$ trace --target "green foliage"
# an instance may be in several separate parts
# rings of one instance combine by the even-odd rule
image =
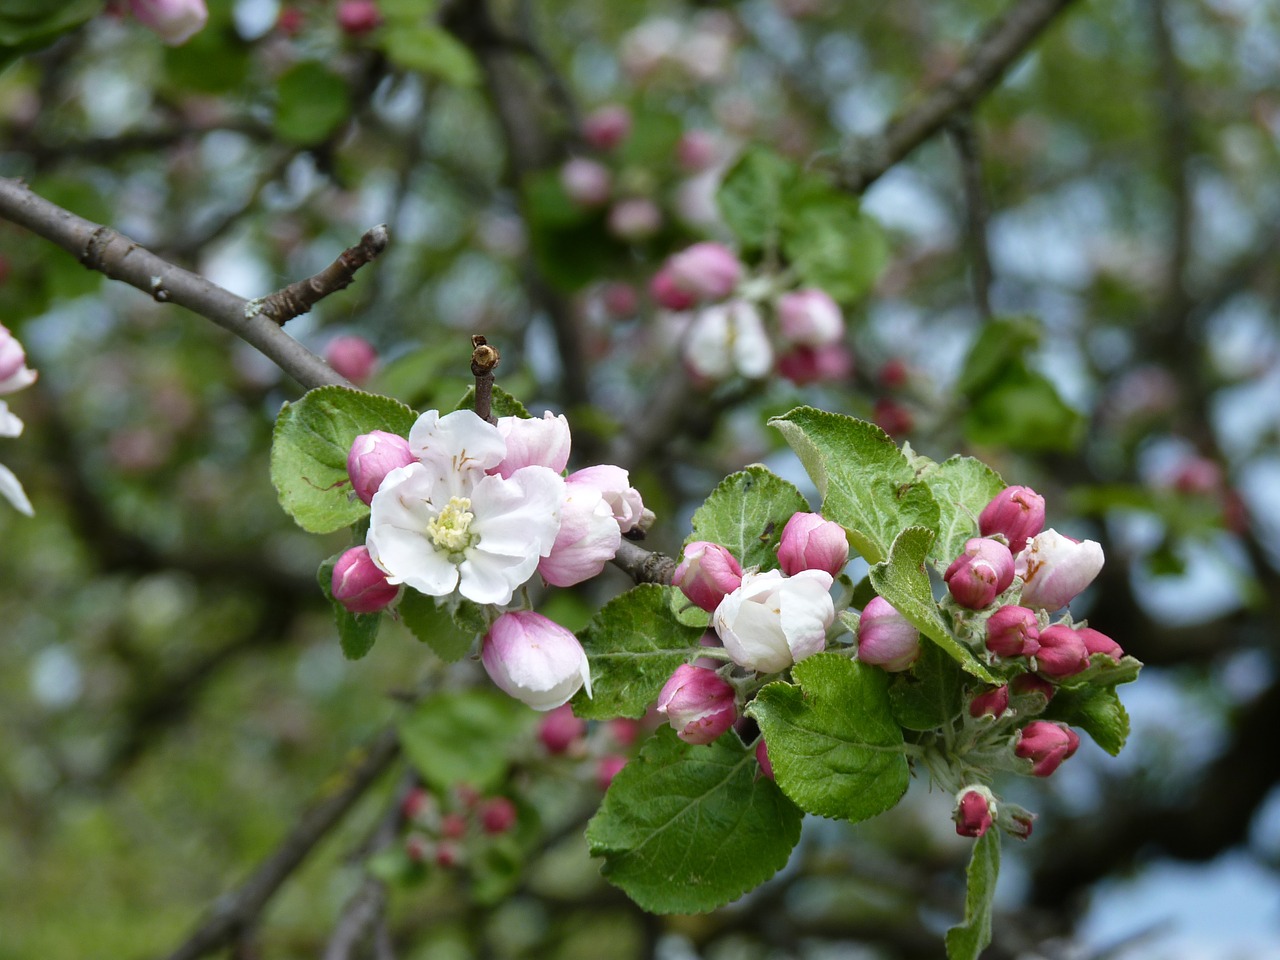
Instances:
[[[395,24],[383,33],[383,48],[389,60],[397,66],[433,77],[455,86],[476,86],[480,80],[480,72],[474,57],[466,47],[442,27],[428,23],[419,23],[409,26]]]
[[[464,782],[482,791],[494,790],[501,785],[512,762],[529,750],[525,738],[536,717],[535,713],[509,697],[488,689],[438,691],[400,719],[398,726],[401,745],[410,762],[432,788],[441,792]]]
[[[295,65],[282,74],[277,84],[277,102],[274,124],[276,133],[284,140],[301,145],[313,145],[331,136],[347,118],[351,108],[349,92],[345,81],[320,63],[307,61]]]
[[[574,712],[582,718],[607,719],[621,716],[639,719],[654,702],[661,688],[677,667],[694,659],[701,649],[698,642],[703,628],[681,624],[673,613],[671,595],[675,588],[642,584],[611,600],[577,636],[588,656],[592,681],[592,697],[581,691],[573,699]]]
[[[715,488],[692,518],[692,531],[685,542],[706,541],[721,544],[736,557],[744,568],[755,566],[765,570],[778,568],[777,551],[783,527],[794,513],[809,511],[809,504],[794,486],[761,466],[752,466],[727,477]]]
[[[437,656],[446,662],[454,662],[469,654],[478,636],[488,627],[483,608],[473,602],[457,597],[442,601],[406,588],[397,607],[400,618],[418,640],[427,644]]]
[[[925,642],[921,644],[920,656],[909,671],[895,673],[888,688],[894,717],[904,728],[919,731],[929,731],[950,723],[961,711],[964,686],[964,676],[957,662],[937,644]]]
[[[794,182],[797,172],[794,165],[770,150],[758,146],[747,149],[726,174],[717,194],[717,203],[722,216],[737,238],[745,253],[768,249],[776,245],[782,222],[786,193]]]
[[[968,538],[979,536],[978,517],[982,510],[1006,485],[999,474],[975,458],[955,456],[939,464],[930,464],[919,475],[928,485],[940,512],[939,532],[930,554],[931,559],[947,564],[962,552]]]
[[[903,735],[891,712],[887,673],[832,652],[811,656],[792,667],[793,683],[776,682],[765,685],[746,712],[757,720],[764,736],[777,782],[783,792],[808,813],[853,821],[866,819],[893,807],[907,790],[909,770],[903,750]]]
[[[355,522],[368,514],[368,506],[350,495],[345,459],[356,436],[378,429],[405,436],[417,418],[413,411],[397,401],[338,386],[325,386],[308,392],[297,402],[284,404],[276,420],[271,447],[271,476],[283,509],[305,530],[312,533],[329,533]]]
[[[884,559],[897,535],[907,526],[937,527],[940,511],[927,486],[917,476],[909,460],[882,429],[859,419],[801,406],[768,422],[782,432],[823,497],[822,515],[845,526],[854,548],[872,564]]]
[[[491,413],[496,417],[514,416],[528,419],[532,416],[522,402],[498,386],[494,385],[491,394]],[[468,409],[474,411],[475,407],[475,388],[472,384],[455,406],[454,410]]]
[[[0,8],[0,69],[22,53],[38,49],[51,43],[60,35],[74,28],[100,12],[104,5],[103,0],[65,0],[59,3],[50,3],[45,0],[6,0]]]
[[[977,960],[991,940],[993,902],[1000,865],[1000,830],[990,828],[984,835],[976,840],[967,873],[967,889],[964,921],[946,932],[946,947],[948,960]]]
[[[1115,689],[1118,685],[1136,680],[1142,664],[1132,656],[1125,656],[1117,663],[1104,654],[1093,654],[1089,668],[1063,681],[1045,713],[1046,718],[1060,720],[1085,730],[1099,746],[1114,756],[1122,749],[1129,732],[1129,717]]]
[[[376,641],[382,619],[382,613],[356,614],[349,611],[332,596],[332,576],[339,554],[322,562],[317,573],[317,580],[322,591],[332,605],[343,654],[347,660],[359,660],[368,654]]]
[[[730,732],[706,746],[685,744],[666,726],[647,742],[639,755],[617,774],[600,808],[587,827],[587,838],[592,855],[605,857],[602,873],[644,909],[658,913],[695,913],[716,909],[761,883],[783,867],[800,834],[801,812],[768,778],[761,776],[753,751]]]

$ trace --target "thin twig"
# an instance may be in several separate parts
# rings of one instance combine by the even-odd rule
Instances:
[[[675,560],[663,554],[649,551],[629,540],[623,539],[613,560],[614,565],[630,576],[637,583],[655,583],[665,585],[671,584],[677,565]]]
[[[497,424],[497,418],[493,415],[491,407],[494,381],[494,370],[501,359],[499,351],[487,343],[485,336],[475,335],[472,339],[473,349],[471,368],[475,381],[475,413],[491,424]]]
[[[992,22],[969,50],[963,62],[937,86],[925,94],[916,105],[890,122],[883,133],[862,145],[861,153],[842,164],[836,173],[841,186],[860,194],[872,183],[943,127],[952,115],[970,108],[995,87],[1008,68],[1023,55],[1036,39],[1073,0],[1020,0],[1003,15]]]
[[[280,325],[308,311],[320,300],[350,285],[359,269],[378,257],[387,247],[390,238],[387,224],[380,224],[365,232],[358,243],[343,251],[333,263],[312,277],[295,282],[265,297],[254,301],[260,312]]]
[[[971,280],[975,302],[982,319],[989,319],[992,315],[990,293],[993,277],[990,259],[987,227],[988,209],[982,170],[980,146],[972,115],[968,113],[959,113],[948,123],[948,131],[960,162],[961,173],[965,203],[967,240],[970,254]]]

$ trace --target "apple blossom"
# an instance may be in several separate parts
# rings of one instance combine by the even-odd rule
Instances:
[[[0,324],[0,395],[10,394],[29,386],[36,381],[38,374],[33,370],[27,367],[25,351],[18,339],[4,326]]]
[[[699,300],[719,300],[728,297],[742,279],[744,268],[741,262],[734,253],[722,244],[701,241],[669,257],[665,266],[675,287]]]
[[[818,513],[798,512],[789,519],[782,532],[778,549],[779,563],[785,574],[792,575],[806,569],[824,570],[836,578],[848,563],[849,547],[845,529],[839,524],[825,519]]]
[[[507,832],[515,825],[518,815],[515,803],[506,796],[496,796],[483,801],[479,811],[479,817],[482,830],[489,835],[499,835]]]
[[[582,137],[589,145],[598,150],[607,151],[614,149],[628,137],[632,128],[632,119],[630,111],[626,106],[618,104],[608,104],[595,109],[582,120]]]
[[[713,614],[712,623],[731,659],[746,669],[764,673],[777,672],[825,648],[827,631],[836,616],[829,590],[833,582],[831,575],[821,570],[806,570],[787,578],[779,569],[761,573],[745,573],[740,586],[721,601]]]
[[[718,147],[716,138],[706,130],[693,129],[684,132],[676,145],[677,161],[682,169],[691,173],[698,173],[714,165],[717,159]]]
[[[822,289],[811,288],[787,292],[777,299],[776,310],[781,334],[783,338],[793,344],[811,347],[821,347],[839,341],[844,333],[844,322],[839,305]]]
[[[656,709],[658,713],[664,714],[679,738],[689,743],[698,745],[709,744],[730,728],[738,718],[735,689],[713,670],[685,664],[677,668],[659,693]]]
[[[130,9],[138,21],[158,35],[165,44],[175,46],[183,44],[203,28],[208,20],[208,12],[204,0],[129,0]]]
[[[996,495],[982,511],[979,517],[980,532],[985,538],[997,534],[1003,534],[1008,541],[1011,553],[1017,554],[1026,547],[1028,540],[1041,532],[1045,522],[1045,499],[1029,487],[1021,486],[1009,486]]]
[[[986,621],[986,648],[1001,657],[1033,656],[1039,648],[1039,625],[1035,612],[1025,607],[1013,605],[1005,605],[996,610]]]
[[[907,670],[920,656],[920,640],[918,630],[905,617],[883,598],[876,596],[867,602],[859,619],[857,639],[859,660],[878,666],[889,672],[899,672]]]
[[[665,309],[675,311],[684,311],[693,306],[697,301],[697,297],[691,293],[677,286],[673,275],[669,268],[664,266],[650,279],[650,292],[657,304]]]
[[[633,242],[638,242],[652,237],[662,228],[663,222],[661,211],[653,201],[646,198],[630,198],[619,201],[611,208],[607,221],[608,228],[612,234],[622,240]]]
[[[1079,744],[1079,737],[1066,724],[1037,720],[1030,723],[1018,732],[1015,742],[1014,752],[1017,757],[1032,760],[1032,774],[1038,777],[1046,777],[1052,774],[1063,762],[1074,754]]]
[[[501,460],[486,471],[507,478],[520,468],[533,465],[545,467],[558,474],[564,470],[570,454],[571,436],[565,415],[554,415],[547,410],[542,418],[500,417],[496,425],[500,435],[505,442],[505,454]]]
[[[399,467],[406,466],[416,461],[405,438],[383,431],[376,430],[356,437],[347,457],[347,471],[352,483],[352,489],[362,502],[369,504],[387,474]]]
[[[556,586],[565,587],[579,583],[599,574],[617,552],[621,541],[621,533],[611,507],[597,488],[588,483],[563,482],[564,493],[560,508],[560,527],[550,551],[538,564],[538,571],[547,582]]]
[[[1066,605],[1095,579],[1103,566],[1104,558],[1101,546],[1093,540],[1077,541],[1049,529],[1031,538],[1026,548],[1018,555],[1016,565],[1017,572],[1024,582],[1021,598],[1023,604],[1029,607],[1048,610],[1056,610]]]
[[[357,546],[349,549],[342,554],[334,566],[331,583],[331,592],[334,598],[352,613],[365,614],[378,612],[395,600],[399,592],[399,586],[388,583],[386,576],[371,558],[366,546]]]
[[[694,541],[686,545],[683,559],[674,572],[672,584],[680,589],[691,602],[709,612],[714,612],[726,595],[737,589],[741,585],[743,572],[738,560],[723,546],[705,541]]]
[[[710,306],[700,310],[694,320],[684,344],[684,358],[690,369],[697,375],[712,380],[722,380],[735,372],[751,380],[766,376],[773,364],[773,351],[761,316],[754,304],[744,300],[732,300],[726,303]]]
[[[1060,624],[1045,628],[1040,634],[1038,651],[1035,656],[1037,672],[1051,679],[1062,679],[1083,671],[1089,667],[1089,652],[1079,631],[1065,625]]]
[[[488,674],[500,689],[536,710],[549,711],[564,704],[582,687],[591,695],[590,675],[586,655],[575,636],[571,632],[542,615],[531,611],[510,611],[499,617],[490,628],[482,643],[481,659]]]
[[[1014,560],[1009,550],[1004,544],[989,538],[970,538],[965,545],[964,552],[951,563],[943,577],[952,595],[958,604],[971,609],[981,609],[991,604],[996,597],[1010,586],[1014,577]]]
[[[640,493],[629,485],[629,474],[627,470],[612,464],[600,464],[576,471],[567,477],[567,482],[586,484],[598,490],[610,507],[621,532],[625,534],[641,523],[645,510]]]
[[[594,207],[602,205],[608,200],[612,190],[612,176],[607,168],[596,161],[584,158],[573,158],[565,163],[560,169],[560,181],[568,197],[575,203],[584,207]]]
[[[957,797],[957,803],[953,814],[957,835],[977,838],[983,836],[993,824],[997,811],[995,799],[989,789],[981,785],[972,785],[964,788]]]

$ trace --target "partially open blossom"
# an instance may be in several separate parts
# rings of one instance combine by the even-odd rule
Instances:
[[[37,373],[26,366],[26,356],[22,344],[8,329],[0,324],[0,395],[10,394],[29,386],[37,380]]]
[[[518,817],[518,812],[515,804],[510,798],[502,796],[496,796],[487,799],[480,805],[479,816],[482,830],[488,835],[498,835],[508,832],[515,824]]]
[[[758,740],[755,749],[755,755],[760,766],[762,775],[771,780],[775,779],[773,767],[769,757],[768,748],[762,735]]]
[[[714,612],[726,595],[737,589],[741,585],[743,572],[738,560],[722,545],[704,541],[694,541],[685,546],[682,560],[674,572],[673,585],[679,588],[689,600],[699,607],[709,612]]]
[[[333,570],[331,584],[331,591],[334,598],[352,613],[365,614],[380,611],[397,598],[399,586],[388,583],[385,573],[372,561],[367,547],[357,546],[349,549],[341,555]]]
[[[986,621],[987,636],[985,643],[988,650],[1002,657],[1034,656],[1039,648],[1039,625],[1035,612],[1025,607],[1013,605],[999,607]]]
[[[520,468],[533,465],[546,467],[556,473],[564,471],[570,454],[571,436],[565,415],[554,415],[548,411],[541,418],[499,417],[496,425],[499,434],[505,442],[505,454],[501,460],[486,471],[507,478]]]
[[[683,170],[692,173],[698,173],[715,164],[718,152],[715,136],[705,130],[693,129],[684,132],[676,145],[677,161]]]
[[[1046,777],[1052,774],[1063,762],[1074,754],[1079,744],[1079,737],[1065,724],[1037,720],[1030,723],[1018,732],[1014,750],[1016,756],[1033,762],[1033,775],[1040,777]]]
[[[1033,537],[1017,559],[1017,572],[1024,582],[1021,598],[1023,604],[1029,607],[1048,610],[1056,610],[1066,605],[1095,579],[1103,566],[1104,558],[1101,546],[1093,540],[1076,541],[1049,529]]]
[[[594,207],[602,205],[609,199],[612,189],[612,177],[608,169],[598,162],[585,158],[573,158],[565,163],[560,169],[560,181],[568,197],[576,204],[586,207]]]
[[[205,26],[209,15],[204,0],[129,0],[130,9],[139,22],[158,35],[165,44],[176,46],[184,43]]]
[[[711,380],[722,380],[736,373],[750,379],[758,379],[768,374],[773,364],[773,351],[762,317],[755,305],[745,300],[731,300],[725,303],[708,306],[698,311],[684,344],[684,359],[689,368],[698,376]]]
[[[637,242],[653,237],[662,227],[663,220],[661,211],[653,201],[647,198],[628,198],[618,202],[610,210],[607,221],[608,230],[622,241]]]
[[[1015,555],[1025,548],[1028,540],[1041,532],[1045,521],[1045,499],[1029,487],[1021,486],[1009,486],[996,495],[982,511],[979,517],[979,525],[982,536],[988,537],[998,534],[1004,535],[1009,542],[1009,550]]]
[[[566,703],[547,712],[542,719],[538,728],[538,738],[550,754],[557,755],[565,753],[585,736],[587,728],[586,722],[574,715],[572,707]]]
[[[877,595],[867,602],[860,616],[858,627],[858,659],[863,662],[879,666],[889,672],[899,672],[907,670],[920,656],[920,639],[918,630],[887,601]]]
[[[612,150],[624,141],[632,130],[632,117],[628,108],[620,104],[607,104],[594,110],[582,120],[582,137],[590,146],[602,151]]]
[[[784,339],[794,344],[812,347],[824,346],[839,341],[844,334],[844,321],[839,305],[822,289],[810,288],[785,293],[777,300],[776,309],[780,330]]]
[[[989,716],[999,719],[1009,708],[1010,693],[1008,683],[986,691],[974,697],[969,706],[970,715],[975,718]]]
[[[1088,668],[1089,664],[1089,653],[1084,643],[1084,639],[1077,630],[1061,624],[1048,627],[1041,631],[1039,642],[1040,646],[1035,656],[1036,669],[1041,675],[1053,679],[1060,679],[1071,676]]]
[[[679,666],[663,687],[658,697],[656,711],[666,716],[668,722],[683,741],[698,745],[709,744],[730,728],[738,718],[735,689],[713,670],[686,664]]]
[[[338,336],[330,341],[325,349],[325,359],[333,369],[348,380],[357,385],[362,385],[370,378],[378,360],[377,352],[370,342],[359,336]]]
[[[338,23],[343,32],[352,36],[362,35],[375,29],[383,20],[375,0],[340,0],[336,13]]]
[[[785,574],[792,575],[802,570],[815,569],[824,570],[835,578],[842,572],[848,561],[849,547],[846,532],[840,524],[825,519],[818,513],[798,512],[789,519],[782,532],[778,550],[779,563]]]
[[[802,386],[813,383],[843,380],[851,376],[854,367],[853,355],[847,346],[841,342],[818,347],[796,346],[778,358],[777,367],[779,374],[797,385]]]
[[[598,761],[596,769],[596,780],[598,787],[602,790],[607,790],[616,776],[626,765],[629,760],[625,755],[606,755]]]
[[[499,616],[483,639],[481,657],[487,673],[500,689],[536,710],[547,711],[564,704],[584,687],[591,696],[590,674],[586,655],[575,636],[571,632],[542,615],[529,611],[511,611]]]
[[[357,437],[353,443],[347,458],[347,471],[352,483],[352,489],[363,503],[369,504],[388,473],[397,468],[406,466],[416,461],[409,448],[407,440],[400,436],[383,431],[375,430]]]
[[[1011,585],[1014,575],[1014,561],[1009,549],[1003,544],[990,538],[971,538],[966,543],[963,553],[952,562],[943,576],[952,595],[960,605],[972,609],[981,609],[992,603],[994,599]]]
[[[1074,629],[1083,642],[1088,654],[1102,653],[1117,662],[1124,656],[1124,651],[1116,641],[1096,630],[1086,627],[1079,627]]]
[[[764,673],[777,672],[825,648],[827,631],[836,616],[829,590],[834,578],[822,570],[805,570],[787,578],[779,569],[761,573],[745,573],[740,587],[724,597],[713,614],[712,623],[731,659],[746,669]]]
[[[610,508],[621,532],[625,534],[641,522],[645,510],[640,493],[629,485],[629,474],[627,470],[612,464],[602,464],[581,469],[568,476],[566,482],[586,484],[598,490]]]
[[[974,785],[963,788],[957,796],[957,802],[953,815],[958,835],[977,838],[983,836],[993,824],[997,813],[997,806],[994,798],[989,789],[981,785]]]
[[[743,277],[744,269],[742,263],[733,252],[721,244],[701,241],[672,256],[666,262],[672,282],[676,288],[689,294],[697,300],[720,300],[729,296]]]
[[[538,570],[544,580],[553,585],[563,587],[571,586],[598,575],[617,552],[621,541],[621,533],[611,506],[593,485],[566,481],[563,485],[564,493],[560,508],[560,526],[549,554],[539,561]]]

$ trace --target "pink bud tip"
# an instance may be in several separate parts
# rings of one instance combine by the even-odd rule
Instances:
[[[1065,724],[1047,721],[1033,721],[1019,731],[1015,743],[1014,754],[1020,758],[1032,760],[1032,774],[1039,777],[1048,777],[1067,759],[1074,754],[1079,745],[1079,737]]]
[[[612,176],[607,168],[595,161],[584,158],[574,158],[564,164],[560,172],[561,183],[568,197],[575,203],[584,207],[596,207],[602,205],[608,200],[612,190]]]
[[[694,541],[685,547],[684,558],[674,571],[673,582],[696,606],[713,613],[725,596],[738,588],[741,584],[743,571],[737,559],[725,548],[717,544],[704,541]]]
[[[484,832],[490,835],[498,835],[508,832],[514,825],[517,819],[517,808],[513,801],[503,796],[497,796],[484,801],[479,810],[481,826]]]
[[[1009,685],[1005,684],[975,696],[971,702],[969,708],[970,715],[975,718],[990,716],[998,719],[1008,710],[1010,697]]]
[[[597,765],[596,774],[597,784],[601,790],[607,790],[616,776],[627,764],[629,758],[619,755],[610,755],[600,759]]]
[[[848,562],[849,546],[845,530],[840,524],[825,520],[821,515],[814,513],[796,513],[789,519],[782,532],[778,550],[778,556],[781,568],[789,576],[804,570],[813,569],[823,570],[835,577],[841,573]]]
[[[879,596],[871,599],[863,609],[858,626],[858,660],[879,666],[889,672],[901,672],[910,668],[920,654],[920,642],[918,630],[890,604]]]
[[[1039,648],[1039,624],[1035,612],[1027,608],[1014,605],[1006,605],[998,609],[986,622],[986,647],[992,652],[1002,657],[1027,657],[1035,655]]]
[[[630,111],[624,105],[610,104],[596,109],[584,118],[582,125],[583,139],[593,148],[603,151],[609,151],[615,148],[629,136],[632,128],[632,119]]]
[[[164,43],[174,46],[183,44],[206,25],[208,14],[204,0],[129,0],[130,9],[138,21],[158,35]]]
[[[377,352],[370,342],[359,336],[341,336],[330,341],[325,350],[325,359],[334,370],[354,384],[362,385],[370,378],[378,360]]]
[[[669,258],[666,264],[672,284],[679,290],[693,297],[695,301],[710,301],[724,299],[730,295],[742,278],[744,271],[743,265],[732,251],[720,244],[712,242],[701,242],[693,245]]]
[[[377,430],[358,436],[353,443],[347,458],[347,471],[352,483],[352,489],[363,503],[369,504],[388,473],[400,467],[406,466],[416,461],[410,450],[407,440],[397,435]]]
[[[1014,560],[1007,546],[997,541],[985,538],[972,538],[966,542],[964,552],[954,560],[945,573],[943,578],[957,603],[970,609],[982,609],[991,604],[995,598],[1010,586],[1014,577]]]
[[[796,346],[778,358],[778,374],[799,386],[822,382],[833,382],[845,380],[852,375],[854,367],[853,355],[846,345],[840,342],[818,347]]]
[[[1021,486],[1010,486],[1001,491],[983,510],[979,517],[980,532],[986,538],[1000,533],[1008,539],[1011,553],[1017,554],[1024,549],[1029,539],[1042,532],[1045,521],[1045,499],[1029,487]]]
[[[1089,652],[1079,630],[1061,624],[1048,627],[1040,633],[1039,648],[1035,656],[1036,669],[1041,675],[1055,680],[1059,680],[1081,672],[1089,667]]]
[[[358,546],[349,549],[340,556],[334,567],[331,582],[331,591],[333,598],[349,611],[358,614],[366,614],[378,612],[395,600],[399,592],[399,586],[387,583],[386,574],[374,563],[366,546]]]
[[[664,715],[681,740],[693,744],[700,745],[709,744],[730,728],[738,718],[735,689],[712,670],[686,664],[679,666],[660,691],[656,711]]]
[[[557,755],[566,753],[573,745],[581,740],[586,735],[586,722],[573,714],[572,707],[568,704],[564,704],[545,714],[538,728],[538,738],[550,754]]]
[[[838,304],[822,289],[811,288],[788,292],[779,297],[776,308],[780,331],[784,339],[796,345],[811,347],[819,347],[833,344],[840,340],[844,333],[844,320]]]
[[[375,0],[341,0],[337,8],[337,22],[342,31],[351,36],[359,36],[374,30],[383,20]]]
[[[762,736],[757,742],[755,749],[755,755],[760,766],[762,775],[771,780],[775,779],[774,772],[765,740]]]
[[[984,835],[994,822],[995,803],[990,791],[983,787],[970,787],[961,792],[953,815],[955,820],[957,835],[976,838]]]

